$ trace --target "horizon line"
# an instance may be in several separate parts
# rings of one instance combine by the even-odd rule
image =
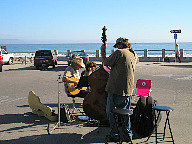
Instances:
[[[59,43],[1,43],[0,41],[0,45],[4,45],[15,44],[23,44],[23,45],[27,44],[25,45],[30,44],[35,44],[33,45],[38,44],[43,44],[41,45],[46,44],[51,44],[49,45],[54,44],[102,44],[102,42],[73,42]],[[143,43],[176,43],[174,42],[131,42],[132,44]],[[192,43],[192,42],[176,42],[179,43]],[[114,44],[115,42],[114,43],[112,42],[107,43],[110,44]]]

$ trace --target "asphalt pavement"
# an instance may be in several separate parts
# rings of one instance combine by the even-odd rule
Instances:
[[[28,104],[28,94],[32,89],[40,99],[41,103],[52,107],[57,114],[58,92],[58,75],[63,73],[67,65],[65,61],[59,61],[56,68],[49,67],[47,70],[36,70],[32,63],[24,64],[17,62],[13,65],[4,65],[3,70],[0,74],[0,107],[1,105],[0,114],[0,143],[3,144],[39,144],[37,143],[46,144],[74,144],[78,143],[95,144],[105,144],[105,136],[110,132],[109,127],[100,127],[88,125],[86,121],[71,121],[66,124],[61,124],[60,128],[56,128],[49,136],[47,129],[49,124],[50,128],[54,127],[55,123],[50,121],[44,117],[39,117],[36,115],[32,114]],[[192,99],[191,95],[192,91],[191,87],[192,85],[192,63],[172,63],[160,62],[156,63],[152,62],[140,62],[136,67],[135,80],[140,79],[148,79],[152,80],[152,89],[151,96],[158,101],[159,105],[172,107],[174,109],[170,114],[170,122],[173,135],[176,144],[190,144],[192,141],[191,135],[192,129],[191,121],[192,115]],[[66,96],[63,84],[60,84],[59,87],[61,103],[72,105],[72,99]],[[152,135],[149,141],[145,142],[147,138],[138,138],[133,140],[133,143],[141,144],[155,143],[155,135]],[[162,136],[163,129],[166,116],[163,112],[163,117],[158,128],[158,133]],[[171,140],[169,131],[167,127],[165,140],[158,139],[162,143],[172,143]],[[76,98],[76,106],[82,110],[82,106],[83,98]]]

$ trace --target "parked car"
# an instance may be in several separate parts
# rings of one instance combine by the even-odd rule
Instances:
[[[0,54],[0,72],[2,72],[3,60],[3,58]]]
[[[89,56],[84,52],[86,51],[83,50],[79,51],[71,51],[67,57],[68,57],[67,63],[68,61],[68,67],[71,63],[71,62],[74,58],[72,57],[77,56],[78,56],[83,59],[84,64],[86,64],[89,60]]]
[[[53,66],[54,69],[56,64],[57,65],[58,58],[57,57],[57,51],[55,50],[47,49],[43,49],[45,50],[40,50],[36,51],[34,59],[34,66],[36,66],[36,69],[44,68],[48,68],[49,66]]]
[[[3,58],[3,64],[9,64],[9,65],[13,64],[14,56],[13,54],[9,54],[8,52],[3,49],[0,49],[0,54]]]

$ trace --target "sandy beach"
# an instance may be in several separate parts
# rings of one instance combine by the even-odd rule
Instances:
[[[19,60],[12,65],[4,65],[3,70],[0,74],[0,78],[1,82],[0,87],[0,103],[1,107],[0,112],[0,144],[19,144],[23,143],[32,144],[56,144],[75,144],[80,143],[91,144],[95,143],[100,144],[105,144],[105,135],[109,133],[109,127],[87,127],[86,122],[78,121],[72,121],[55,130],[51,135],[48,135],[47,130],[48,122],[52,128],[55,124],[44,117],[39,117],[31,113],[31,110],[28,105],[28,93],[32,90],[40,97],[40,101],[44,104],[51,106],[57,114],[57,102],[58,86],[57,79],[59,74],[62,75],[67,65],[66,61],[59,61],[57,66],[54,69],[50,67],[46,70],[36,70],[32,63],[22,64]],[[159,105],[168,106],[174,109],[170,114],[170,121],[174,139],[176,144],[190,144],[192,140],[190,135],[192,131],[191,121],[192,117],[192,99],[191,95],[192,91],[191,87],[192,83],[192,62],[186,63],[181,63],[151,62],[140,62],[136,67],[135,81],[138,79],[152,79],[152,89],[151,96],[158,101]],[[61,96],[61,103],[72,105],[72,100],[65,95],[63,85],[60,85]],[[148,138],[134,139],[133,143],[141,144],[145,143],[155,143],[155,137],[153,135],[148,142],[144,141]],[[157,131],[162,134],[166,115],[163,112],[163,117]],[[161,143],[169,144],[171,139],[170,134],[167,127],[166,134],[166,139]],[[78,107],[82,103],[83,99],[77,97],[76,101]]]

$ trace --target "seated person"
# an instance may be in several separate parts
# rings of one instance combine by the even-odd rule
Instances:
[[[70,97],[80,97],[84,98],[87,93],[85,93],[78,88],[77,89],[75,88],[77,85],[80,78],[79,70],[80,68],[84,68],[85,66],[83,62],[83,59],[78,57],[76,57],[72,62],[70,66],[68,66],[64,72],[63,78],[62,81],[64,82],[65,90],[66,94]]]
[[[97,67],[95,62],[90,61],[86,63],[86,68],[85,66],[86,70],[84,70],[81,74],[81,76],[89,76],[96,68]]]

